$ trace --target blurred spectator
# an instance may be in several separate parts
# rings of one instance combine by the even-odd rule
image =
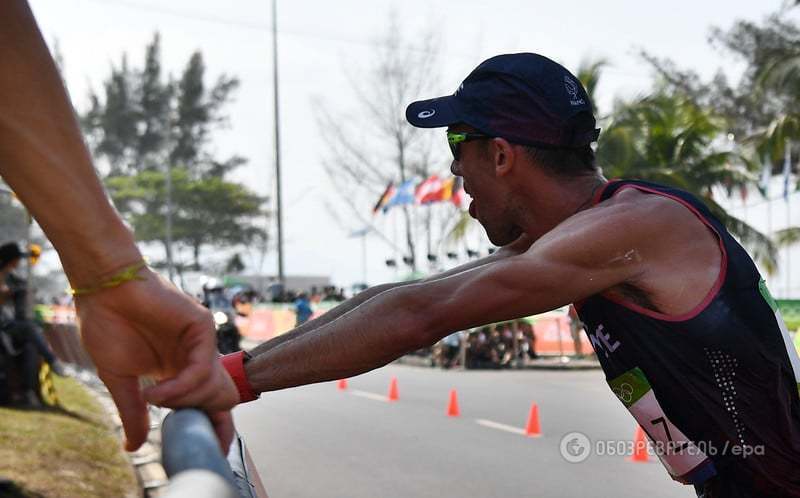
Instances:
[[[570,319],[570,330],[572,338],[574,344],[575,354],[578,357],[583,357],[581,337],[580,335],[584,325],[581,321],[573,304],[571,304],[568,311],[568,315]]]
[[[41,329],[31,320],[27,319],[27,290],[25,281],[13,273],[24,255],[16,243],[8,243],[0,246],[0,367],[9,368],[13,362],[3,362],[2,358],[12,359],[18,358],[21,364],[19,369],[23,398],[28,405],[39,407],[41,403],[37,394],[40,356],[47,362],[54,373],[64,376],[63,366],[56,358],[44,339]]]
[[[467,368],[489,368],[493,367],[489,337],[491,333],[491,326],[484,326],[479,329],[475,329],[469,333],[468,340],[468,349]]]
[[[441,368],[448,369],[457,365],[459,361],[462,340],[464,333],[462,332],[456,332],[445,337],[437,344],[436,353],[436,362]]]
[[[536,347],[534,330],[532,324],[526,320],[518,320],[518,327],[521,334],[520,346],[529,359],[534,359],[538,358],[538,354],[536,352]]]
[[[313,311],[311,307],[311,303],[308,296],[305,292],[301,292],[298,296],[294,303],[296,315],[296,326],[300,326],[311,318]]]
[[[508,325],[505,323],[495,325],[490,337],[490,354],[493,366],[499,368],[504,368],[510,366],[513,355],[513,345],[511,344],[512,336],[507,334]]]

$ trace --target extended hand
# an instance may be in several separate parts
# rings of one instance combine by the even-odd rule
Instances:
[[[146,280],[130,282],[76,299],[83,343],[94,361],[100,377],[107,386],[120,413],[126,436],[126,449],[133,452],[146,440],[149,424],[145,400],[138,380],[138,376],[149,376],[160,382],[153,392],[163,391],[167,397],[152,397],[147,400],[171,408],[192,406],[206,410],[215,421],[230,420],[226,415],[216,413],[227,411],[239,401],[238,393],[231,379],[218,362],[213,321],[209,311],[149,270],[145,268],[139,272]],[[227,448],[231,437],[229,423],[216,424],[223,448]]]

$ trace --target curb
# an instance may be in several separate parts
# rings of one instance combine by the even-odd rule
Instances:
[[[132,453],[122,450],[133,468],[140,490],[138,496],[142,498],[157,498],[164,495],[169,481],[161,463],[161,424],[164,414],[160,408],[148,407],[151,424],[147,439],[140,449]],[[94,373],[69,364],[64,364],[69,376],[82,384],[90,391],[106,413],[120,442],[124,439],[122,423],[115,405],[106,387]]]

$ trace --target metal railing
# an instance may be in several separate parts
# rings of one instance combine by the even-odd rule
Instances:
[[[250,467],[244,442],[237,433],[227,455],[223,455],[213,428],[208,418],[202,411],[194,409],[182,409],[169,413],[162,422],[162,464],[170,480],[165,498],[266,498],[255,470]]]

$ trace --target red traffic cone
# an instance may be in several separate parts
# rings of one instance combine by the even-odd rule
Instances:
[[[648,442],[644,431],[640,425],[637,425],[633,443],[634,445],[632,456],[628,458],[629,461],[636,462],[649,462],[648,449]]]
[[[457,397],[457,393],[455,389],[452,389],[450,392],[448,408],[447,409],[447,416],[452,417],[456,417],[460,416],[460,411]]]
[[[348,386],[347,381],[347,379],[340,379],[337,386],[339,390],[346,390]]]
[[[389,391],[388,396],[388,401],[396,401],[399,399],[397,381],[397,377],[392,377],[390,383]]]
[[[526,425],[525,431],[525,435],[529,437],[541,437],[541,431],[539,419],[538,407],[536,403],[532,403],[530,410],[528,419]]]

